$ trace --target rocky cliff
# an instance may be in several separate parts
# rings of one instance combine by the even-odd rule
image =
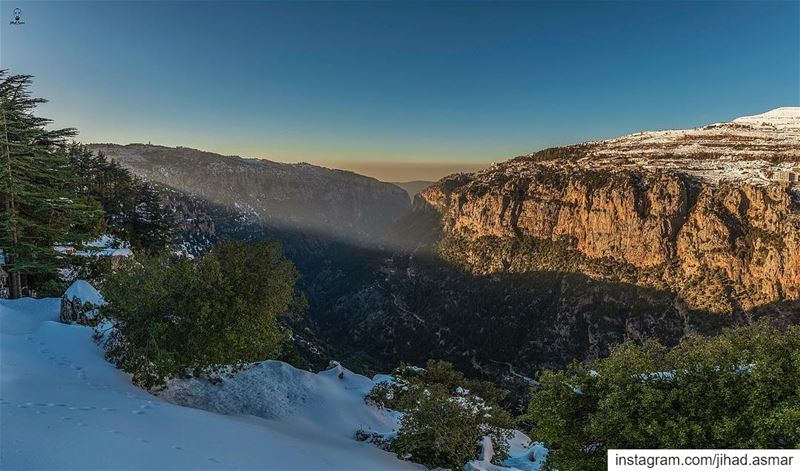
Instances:
[[[513,159],[476,174],[451,175],[420,193],[414,204],[417,213],[435,211],[439,216],[444,237],[439,250],[446,257],[477,274],[559,268],[581,272],[598,279],[627,281],[638,285],[675,290],[690,307],[718,312],[745,311],[770,303],[800,299],[800,188],[794,182],[800,167],[794,160],[800,149],[800,130],[783,112],[778,126],[751,117],[734,124],[719,124],[694,130],[653,133],[559,149]],[[509,240],[530,238],[548,242],[560,252],[560,256],[533,259],[507,250]],[[707,142],[712,135],[716,157],[697,153],[697,142]],[[486,239],[492,239],[493,250],[487,250]],[[800,123],[800,109],[796,109],[795,120]]]

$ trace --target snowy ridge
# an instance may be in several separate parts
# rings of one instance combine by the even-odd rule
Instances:
[[[707,183],[737,182],[755,185],[767,185],[775,183],[794,184],[800,182],[800,107],[782,107],[762,114],[737,118],[732,122],[711,124],[700,128],[640,132],[608,140],[588,142],[575,146],[577,159],[573,161],[554,159],[540,163],[553,166],[573,165],[583,169],[637,169],[649,171],[676,171],[692,175]],[[511,161],[503,165],[525,165],[525,158]]]
[[[777,129],[800,129],[800,107],[780,107],[761,114],[740,117],[733,120],[733,123],[744,124],[754,126],[771,126]]]

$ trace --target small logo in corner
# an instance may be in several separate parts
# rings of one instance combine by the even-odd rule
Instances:
[[[10,22],[11,25],[21,25],[25,24],[25,22],[21,17],[21,9],[16,7],[13,11],[13,18]]]

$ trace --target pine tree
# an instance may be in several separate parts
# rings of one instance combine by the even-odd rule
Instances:
[[[0,179],[0,246],[5,251],[10,280],[11,298],[22,296],[22,286],[26,276],[53,273],[64,261],[54,247],[59,244],[75,244],[98,233],[102,222],[102,211],[97,204],[79,195],[76,190],[78,179],[67,158],[65,147],[65,140],[77,133],[72,128],[52,130],[45,127],[52,121],[34,114],[35,107],[47,100],[32,97],[29,91],[32,81],[30,75],[10,75],[4,69],[0,73],[0,144],[2,155],[2,175]]]
[[[177,239],[174,218],[162,205],[157,192],[147,182],[139,182],[137,196],[134,224],[134,232],[137,236],[138,242],[143,248],[153,251],[167,248]]]
[[[92,198],[101,204],[106,214],[106,221],[108,232],[130,243],[134,248],[157,252],[168,248],[176,239],[175,223],[173,217],[161,204],[158,194],[149,183],[143,181],[116,162],[107,158],[101,153],[96,154],[84,146],[76,143],[70,146],[69,152],[70,162],[81,177],[78,190],[82,195]]]

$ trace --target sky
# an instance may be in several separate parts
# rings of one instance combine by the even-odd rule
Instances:
[[[303,161],[353,170],[387,180],[435,179],[458,168],[470,169],[548,147],[617,136],[643,130],[692,127],[800,103],[800,2],[444,2],[40,2],[0,0],[0,68],[35,76],[34,93],[50,100],[39,112],[59,125],[79,128],[81,142],[144,142],[289,162]],[[14,8],[21,8],[24,25],[9,25]]]

